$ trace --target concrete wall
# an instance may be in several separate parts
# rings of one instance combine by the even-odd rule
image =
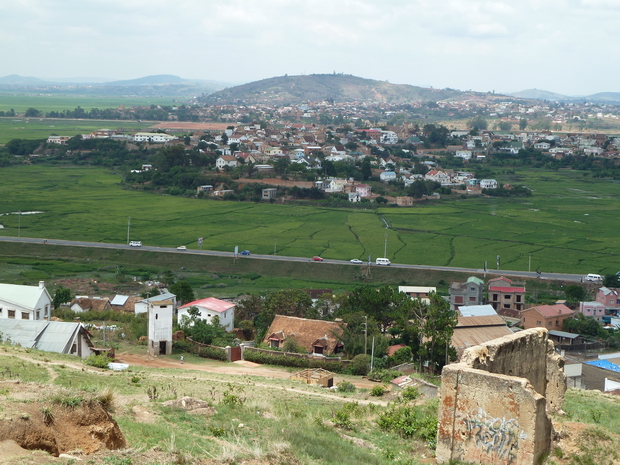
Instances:
[[[554,411],[560,410],[563,402],[566,385],[562,359],[556,355],[545,329],[535,328],[490,341],[482,345],[466,349],[460,363],[445,366],[442,373],[437,448],[437,463],[446,463],[453,460],[486,464],[537,464],[540,458],[549,451],[551,440],[551,422],[547,415],[547,410]]]

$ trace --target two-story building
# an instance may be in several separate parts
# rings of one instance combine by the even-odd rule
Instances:
[[[501,315],[514,318],[520,318],[519,312],[525,308],[525,287],[521,285],[517,285],[509,279],[502,276],[502,277],[491,279],[488,283],[488,303]]]
[[[464,306],[479,305],[483,302],[484,282],[480,279],[476,277],[469,277],[466,282],[452,282],[449,290],[451,310],[455,310],[460,306]]]

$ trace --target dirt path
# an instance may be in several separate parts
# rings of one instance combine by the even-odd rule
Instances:
[[[182,364],[178,361],[164,358],[160,358],[148,357],[144,355],[135,355],[124,353],[116,355],[118,361],[132,365],[159,368],[174,368],[192,370],[231,375],[252,376],[258,376],[267,378],[286,379],[290,378],[291,373],[281,368],[270,367],[247,361],[238,361],[231,364],[211,364],[207,365],[199,364],[194,364],[186,362]],[[351,382],[358,388],[372,389],[377,383],[364,379],[355,378],[351,379],[342,377],[334,377],[334,385],[345,379]]]

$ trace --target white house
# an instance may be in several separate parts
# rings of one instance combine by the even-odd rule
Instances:
[[[498,188],[498,184],[496,180],[494,179],[483,179],[481,180],[480,181],[480,187],[483,189],[494,189]]]
[[[0,319],[35,320],[47,320],[51,317],[52,303],[52,298],[46,289],[43,281],[40,281],[38,286],[31,286],[7,284],[0,284]]]
[[[216,161],[216,167],[219,169],[224,169],[224,167],[228,166],[232,168],[233,168],[237,167],[239,163],[236,157],[235,157],[231,155],[221,155]]]
[[[133,138],[134,142],[140,142],[144,141],[156,143],[163,143],[168,142],[172,140],[176,140],[178,138],[169,134],[159,133],[151,133],[139,132],[135,134]]]
[[[219,318],[220,325],[224,327],[227,331],[233,331],[234,314],[235,304],[211,297],[188,303],[178,308],[178,321],[180,322],[185,314],[189,319],[188,312],[190,308],[195,307],[199,310],[201,319],[205,320],[208,324],[212,323],[213,318],[217,315]]]
[[[444,171],[436,170],[431,170],[424,176],[426,180],[430,180],[433,181],[438,182],[442,185],[450,185],[452,181],[450,175]]]
[[[388,182],[393,180],[397,180],[396,172],[392,171],[384,171],[380,173],[380,180],[383,182]]]
[[[460,158],[461,158],[464,160],[470,160],[472,157],[472,151],[470,150],[463,150],[459,151],[456,151],[455,157]]]
[[[167,355],[172,353],[172,335],[173,319],[175,304],[175,300],[169,299],[168,300],[150,301],[147,306],[148,310],[148,353],[153,356],[162,355]]]
[[[395,144],[398,142],[398,138],[397,134],[393,131],[381,131],[381,142],[385,144]]]

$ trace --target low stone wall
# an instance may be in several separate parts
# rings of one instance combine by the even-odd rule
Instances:
[[[452,460],[485,464],[536,464],[550,450],[552,425],[546,411],[557,411],[561,409],[566,388],[566,378],[563,371],[563,359],[556,355],[546,329],[535,328],[490,341],[481,345],[466,349],[460,363],[445,366],[442,373],[442,385],[440,390],[439,422],[436,454],[438,463],[447,463]]]

